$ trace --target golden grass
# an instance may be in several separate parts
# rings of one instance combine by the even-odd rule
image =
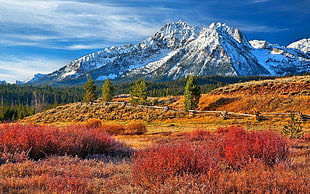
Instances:
[[[284,78],[280,78],[269,80],[253,81],[241,83],[232,84],[216,89],[211,93],[215,94],[243,94],[248,95],[259,94],[263,95],[267,94],[284,95],[310,95],[310,75],[304,76],[296,76]]]
[[[199,110],[214,110],[227,111],[234,112],[247,113],[253,114],[258,111],[261,112],[276,112],[280,113],[291,112],[296,112],[300,111],[304,114],[310,114],[310,96],[298,96],[276,95],[261,95],[259,94],[250,96],[244,95],[225,95],[203,94],[200,101],[199,106]]]

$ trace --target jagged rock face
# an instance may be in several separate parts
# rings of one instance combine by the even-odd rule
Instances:
[[[190,26],[180,20],[179,22],[164,25],[155,35],[135,45],[128,44],[118,47],[106,48],[100,51],[86,55],[73,61],[64,67],[52,73],[33,81],[29,82],[33,84],[51,84],[59,82],[68,82],[76,80],[85,81],[89,75],[96,80],[103,80],[107,78],[119,80],[133,80],[142,77],[149,80],[174,80],[183,78],[189,75],[197,75],[201,76],[210,75],[279,75],[287,73],[297,73],[305,71],[310,71],[310,56],[297,49],[288,48],[270,44],[265,41],[248,41],[246,38],[239,30],[220,23],[213,23],[209,26],[204,28]],[[304,50],[304,47],[298,46]]]
[[[303,72],[310,72],[310,55],[303,52],[301,50],[277,45],[278,44],[271,44],[265,41],[260,41],[254,40],[256,41],[250,41],[250,43],[255,49],[251,51],[255,56],[260,64],[263,64],[266,69],[273,75],[295,74],[299,74]],[[304,48],[303,46],[299,48]]]

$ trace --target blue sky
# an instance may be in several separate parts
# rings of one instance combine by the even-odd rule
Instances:
[[[165,24],[182,20],[192,26],[207,26],[213,22],[221,22],[240,29],[249,40],[255,39],[264,40],[286,46],[290,43],[303,38],[310,38],[310,0],[177,0],[59,0],[0,0],[0,80],[6,80],[10,82],[17,80],[27,80],[35,73],[49,73],[86,54],[107,47],[129,43],[137,43],[152,35]]]

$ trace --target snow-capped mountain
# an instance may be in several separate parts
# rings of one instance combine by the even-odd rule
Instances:
[[[309,54],[310,56],[310,38],[306,39],[304,39],[294,42],[289,45],[288,44],[288,48],[294,48],[300,50],[305,53]]]
[[[271,75],[297,74],[303,72],[310,72],[310,55],[307,54],[298,49],[289,48],[289,47],[280,46],[276,44],[271,44],[266,41],[253,40],[248,42],[256,49],[252,49],[251,51],[255,56],[260,64],[261,64],[269,71]]]
[[[34,82],[46,76],[48,74],[44,74],[38,73],[36,74],[34,74],[32,78],[28,81],[26,82]]]
[[[248,41],[244,35],[237,29],[221,23],[213,23],[207,27],[192,27],[181,21],[174,23],[166,24],[154,35],[136,45],[129,44],[115,47],[106,48],[100,51],[86,55],[73,61],[59,70],[30,82],[33,84],[46,84],[80,82],[85,82],[90,75],[94,80],[103,80],[107,78],[119,80],[133,80],[139,78],[144,78],[150,80],[174,80],[183,78],[189,75],[196,75],[200,76],[211,75],[280,75],[288,73],[310,72],[310,55],[300,51],[305,48],[300,46],[292,48],[282,47],[277,45],[273,45],[265,41]]]

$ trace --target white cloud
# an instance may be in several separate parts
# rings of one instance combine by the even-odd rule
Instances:
[[[126,5],[127,2],[122,4],[107,0],[103,2],[93,1],[61,0],[0,0],[0,49],[5,47],[16,48],[18,53],[10,53],[10,57],[6,52],[0,54],[0,80],[6,80],[10,82],[15,82],[15,80],[27,80],[36,73],[48,73],[55,70],[64,65],[73,59],[63,54],[50,54],[46,57],[32,57],[31,47],[50,49],[77,50],[86,49],[98,49],[117,44],[126,43],[131,43],[142,40],[155,32],[161,24],[156,25],[156,22],[148,22],[149,18],[148,15],[155,13],[158,8],[151,8],[147,10]],[[25,45],[30,49],[24,49]],[[159,13],[165,11],[160,9]]]
[[[81,41],[95,40],[102,41],[123,41],[127,42],[133,40],[137,40],[148,36],[155,32],[158,28],[154,28],[154,23],[149,23],[140,18],[148,14],[145,10],[132,7],[125,7],[120,4],[102,3],[92,3],[66,0],[62,1],[53,0],[47,1],[39,0],[17,0],[13,1],[9,0],[0,0],[0,42],[13,46],[20,45],[38,45],[42,47],[50,48],[54,46],[49,42],[67,42],[80,40]]]
[[[90,49],[97,49],[105,47],[101,44],[74,44],[76,45],[65,46],[64,49],[69,50],[75,50]]]
[[[48,59],[35,57],[22,58],[12,57],[8,57],[4,59],[0,57],[0,80],[5,80],[12,83],[16,81],[16,80],[20,80],[22,81],[30,79],[34,74],[39,73],[49,73],[57,69],[69,61],[58,59],[52,60]]]

